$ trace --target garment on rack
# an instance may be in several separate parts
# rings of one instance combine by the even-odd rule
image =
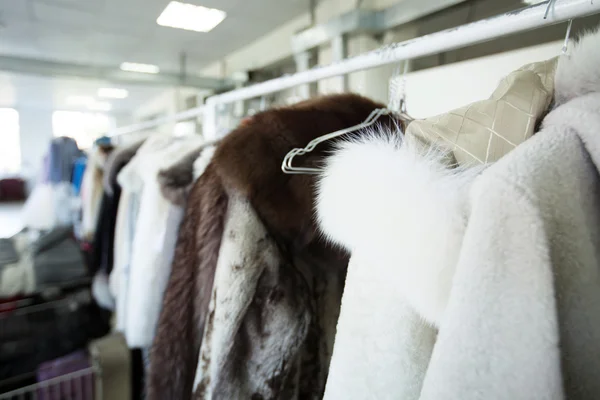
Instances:
[[[74,162],[81,154],[81,150],[79,149],[75,140],[69,137],[59,137],[51,140],[49,152],[49,171],[48,178],[51,183],[71,182]]]
[[[140,157],[134,171],[137,175],[130,175],[129,179],[138,179],[143,188],[141,194],[138,214],[135,226],[135,235],[132,245],[131,262],[129,268],[129,282],[127,302],[125,336],[130,347],[135,348],[147,348],[152,344],[162,302],[162,298],[171,270],[171,264],[180,223],[183,216],[183,208],[172,204],[162,196],[157,177],[161,169],[169,167],[181,157],[203,146],[204,140],[200,137],[186,137],[188,138],[173,139],[170,144],[160,151]]]
[[[544,118],[542,130],[489,167],[449,169],[442,153],[434,149],[424,152],[409,139],[402,144],[380,136],[345,146],[331,157],[320,184],[318,212],[321,225],[330,238],[352,251],[325,399],[400,399],[594,399],[600,397],[600,384],[593,371],[600,369],[600,282],[598,278],[600,261],[600,94],[599,57],[600,33],[583,38],[568,57],[558,60],[554,96],[558,106]]]
[[[148,154],[159,151],[170,144],[173,138],[156,134],[150,136],[140,147],[133,158],[123,167],[117,176],[118,183],[121,188],[121,194],[118,207],[114,241],[113,269],[109,278],[109,286],[116,303],[115,320],[115,329],[120,332],[125,332],[127,321],[127,306],[129,283],[129,272],[131,260],[133,242],[136,234],[135,229],[143,186],[141,180],[136,177],[136,166],[141,158]]]
[[[76,159],[73,166],[72,183],[74,188],[75,196],[80,194],[82,182],[85,171],[87,164],[87,156],[83,155]]]
[[[108,277],[113,270],[115,234],[118,207],[121,194],[121,188],[117,181],[117,176],[121,169],[132,159],[143,142],[137,142],[131,145],[113,150],[106,160],[103,177],[103,191],[100,203],[98,223],[94,237],[90,265],[92,273],[96,275],[94,279],[94,296],[100,305],[108,309],[115,309],[114,301],[108,287]]]
[[[184,207],[194,182],[202,175],[210,161],[214,152],[215,146],[209,142],[192,151],[180,160],[169,168],[160,171],[158,175],[158,182],[160,186],[162,196],[174,205],[180,206]]]
[[[356,95],[336,95],[307,101],[293,106],[260,113],[224,138],[217,148],[213,159],[192,189],[179,234],[170,280],[164,298],[156,337],[152,347],[148,389],[148,399],[178,398],[185,399],[192,397],[202,399],[266,398],[273,399],[318,398],[322,396],[325,383],[347,262],[347,255],[327,245],[320,237],[312,220],[313,194],[313,176],[282,175],[280,166],[285,154],[293,148],[303,146],[315,137],[360,123],[375,109],[384,106]],[[303,159],[314,167],[330,147],[326,144]]]
[[[103,174],[104,166],[109,155],[113,148],[111,147],[95,146],[92,150],[84,173],[81,190],[82,206],[82,219],[81,226],[83,239],[89,242],[93,240],[98,222],[100,207],[103,191]]]

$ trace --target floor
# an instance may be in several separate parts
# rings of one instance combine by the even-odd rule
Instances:
[[[0,203],[0,238],[4,238],[9,237],[20,231],[22,227],[22,223],[21,216],[23,205],[22,203]]]

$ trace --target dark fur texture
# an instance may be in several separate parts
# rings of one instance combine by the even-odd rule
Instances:
[[[176,246],[170,279],[165,293],[157,330],[151,351],[151,359],[148,377],[147,396],[148,400],[177,399],[190,399],[195,369],[205,323],[223,229],[224,218],[227,206],[227,197],[215,171],[210,165],[191,190]]]
[[[213,161],[225,185],[240,192],[249,199],[269,230],[276,233],[299,250],[316,242],[317,231],[312,217],[314,201],[314,177],[310,175],[288,175],[281,172],[281,164],[286,154],[295,147],[303,147],[316,137],[358,124],[364,121],[373,110],[385,106],[364,97],[353,94],[342,94],[322,97],[305,101],[289,107],[270,110],[258,114],[224,138],[214,154]],[[317,166],[331,147],[332,142],[321,144],[312,152],[303,157],[296,157],[293,162],[298,166]],[[386,116],[379,121],[387,125],[391,122]],[[328,250],[322,255],[332,255]]]
[[[304,311],[311,321],[307,331],[298,337],[302,344],[300,352],[290,356],[295,361],[281,366],[265,384],[269,390],[251,397],[283,399],[293,392],[300,398],[313,398],[322,396],[329,363],[348,255],[327,245],[319,236],[313,217],[314,197],[314,175],[286,175],[281,172],[281,164],[285,155],[295,147],[303,147],[316,137],[361,123],[373,110],[384,106],[358,95],[344,94],[313,99],[290,107],[269,110],[252,117],[222,140],[209,166],[192,190],[177,245],[171,278],[165,294],[158,330],[152,351],[148,396],[149,400],[168,399],[190,399],[195,369],[210,298],[227,205],[226,192],[236,192],[248,199],[276,245],[283,260],[278,270],[266,271],[260,282],[268,282],[278,276],[287,277],[302,276],[303,285],[283,285],[278,288],[287,295],[310,298],[310,309]],[[253,315],[264,313],[260,299],[270,298],[276,288],[260,283],[234,343],[228,368],[233,370],[214,378],[220,382],[202,382],[214,386],[214,398],[221,398],[230,390],[221,387],[228,383],[227,374],[233,374],[238,381],[252,372],[243,370],[251,347],[260,345],[250,340]],[[318,165],[333,143],[325,143],[307,156],[295,160],[296,165]],[[196,398],[202,398],[203,389],[201,384],[196,390]],[[389,124],[396,123],[385,117],[380,123]],[[297,373],[300,383],[292,385]]]

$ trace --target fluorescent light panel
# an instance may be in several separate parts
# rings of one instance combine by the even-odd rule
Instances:
[[[129,62],[124,62],[120,65],[120,69],[125,71],[136,72],[155,74],[159,73],[160,70],[158,66],[150,64],[146,64]]]
[[[95,102],[87,105],[88,109],[96,111],[110,111],[112,108],[112,104],[108,103],[110,102],[105,102],[97,101]]]
[[[199,32],[209,32],[226,18],[226,12],[216,9],[175,1],[171,1],[163,11],[156,21],[158,25],[175,28]]]
[[[116,88],[100,88],[97,93],[99,97],[106,98],[119,99],[123,99],[128,97],[128,92],[126,89]]]

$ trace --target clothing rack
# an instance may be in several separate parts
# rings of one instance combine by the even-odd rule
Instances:
[[[380,48],[366,53],[324,66],[270,80],[210,97],[206,101],[205,105],[158,119],[116,129],[110,135],[130,133],[164,124],[203,116],[203,132],[206,139],[217,139],[217,110],[218,106],[271,94],[300,85],[363,70],[396,63],[405,60],[431,55],[480,43],[494,39],[551,25],[600,12],[600,0],[550,0],[535,5],[496,16]],[[552,2],[546,19],[545,17],[549,2]]]

